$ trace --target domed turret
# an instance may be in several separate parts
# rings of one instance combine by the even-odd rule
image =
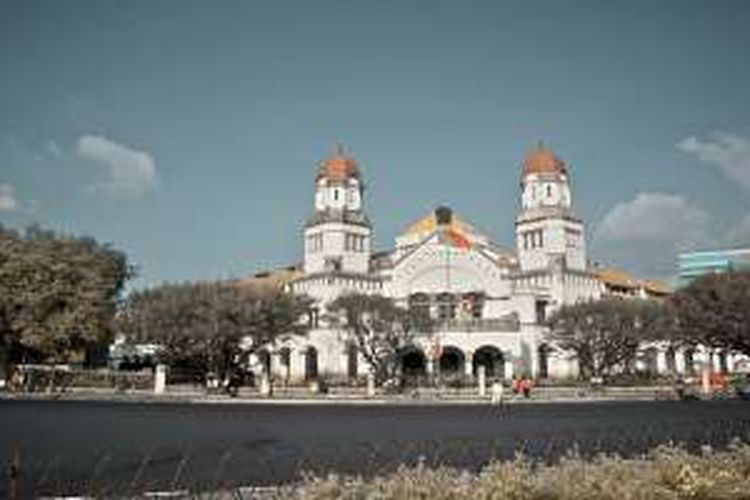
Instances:
[[[371,225],[363,210],[363,196],[364,186],[357,161],[352,157],[344,153],[343,148],[339,145],[332,155],[318,164],[315,181],[315,212],[307,222],[305,229],[305,257],[304,268],[306,273],[335,271],[361,273],[366,273],[369,268]]]
[[[523,164],[523,175],[536,174],[567,174],[567,168],[565,163],[557,157],[553,151],[544,147],[541,141],[534,150],[528,154]]]
[[[521,183],[521,209],[516,220],[517,246],[521,268],[525,271],[545,269],[562,258],[568,269],[585,270],[584,229],[582,222],[573,215],[568,170],[566,164],[540,142],[534,150],[530,152],[524,161]]]
[[[330,181],[339,182],[343,182],[350,178],[360,179],[360,174],[358,164],[355,159],[344,154],[342,146],[337,146],[335,153],[320,164],[317,174],[317,179],[325,178]]]

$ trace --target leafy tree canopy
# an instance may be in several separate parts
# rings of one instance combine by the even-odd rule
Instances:
[[[93,239],[60,235],[34,226],[21,233],[0,227],[0,334],[5,345],[16,358],[22,351],[36,359],[61,362],[79,359],[84,349],[92,344],[110,340],[112,332],[112,321],[120,295],[126,280],[132,276],[132,268],[128,265],[125,254],[106,244],[101,244]]]
[[[347,330],[351,336],[351,340],[366,361],[373,373],[378,384],[397,377],[399,352],[411,342],[415,331],[430,332],[431,321],[422,314],[399,307],[389,298],[378,295],[370,295],[353,293],[339,297],[328,305],[329,320],[332,324],[340,326]]]
[[[676,293],[672,298],[672,303],[676,312],[680,332],[683,339],[689,342],[702,343],[713,347],[729,349],[750,355],[750,270],[717,274],[704,275]]]
[[[616,370],[627,371],[636,358],[637,350],[642,341],[666,339],[670,322],[663,304],[649,300],[612,298],[563,306],[550,317],[549,322],[550,329],[549,339],[552,344],[564,350],[573,352],[578,359],[581,378],[608,376]]]
[[[186,363],[205,373],[210,371],[225,376],[237,367],[245,356],[286,336],[304,334],[308,326],[302,319],[309,308],[310,301],[304,297],[294,296],[275,289],[263,289],[239,284],[235,282],[199,282],[195,283],[170,284],[131,293],[118,317],[119,329],[133,341],[155,343],[161,346],[160,358],[169,364]]]

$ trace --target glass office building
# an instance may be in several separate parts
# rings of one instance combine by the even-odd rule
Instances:
[[[679,284],[682,286],[686,285],[696,278],[704,274],[726,272],[734,270],[750,270],[750,248],[745,249],[721,250],[684,253],[679,255],[678,260]]]

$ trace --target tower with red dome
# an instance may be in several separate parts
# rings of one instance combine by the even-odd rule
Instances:
[[[304,270],[306,274],[325,273],[365,273],[369,272],[371,225],[363,210],[363,197],[364,187],[359,166],[356,160],[344,152],[342,147],[338,146],[333,154],[319,164],[316,176],[315,209],[313,216],[308,220],[305,227]]]
[[[586,267],[584,227],[582,221],[573,215],[568,166],[552,151],[541,143],[527,155],[523,165],[521,187],[521,208],[516,220],[516,242],[521,271],[532,271],[548,269],[552,266],[561,267],[568,270],[585,271]]]

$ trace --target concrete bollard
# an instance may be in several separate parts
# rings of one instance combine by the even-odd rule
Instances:
[[[166,391],[166,384],[167,366],[163,364],[157,364],[155,371],[154,384],[154,394],[164,394]]]
[[[367,392],[366,394],[368,398],[371,398],[375,396],[375,377],[373,373],[368,371],[367,376]]]
[[[479,397],[483,398],[486,397],[486,377],[485,366],[481,365],[477,367],[478,383],[478,391]]]
[[[709,395],[711,392],[711,384],[710,382],[711,368],[709,363],[704,363],[702,367],[701,379],[701,383],[702,393],[705,395]]]
[[[320,393],[320,385],[318,379],[314,379],[309,382],[309,389],[312,394],[316,395]]]
[[[267,397],[271,395],[271,388],[270,377],[266,372],[261,375],[260,386],[260,394]]]

